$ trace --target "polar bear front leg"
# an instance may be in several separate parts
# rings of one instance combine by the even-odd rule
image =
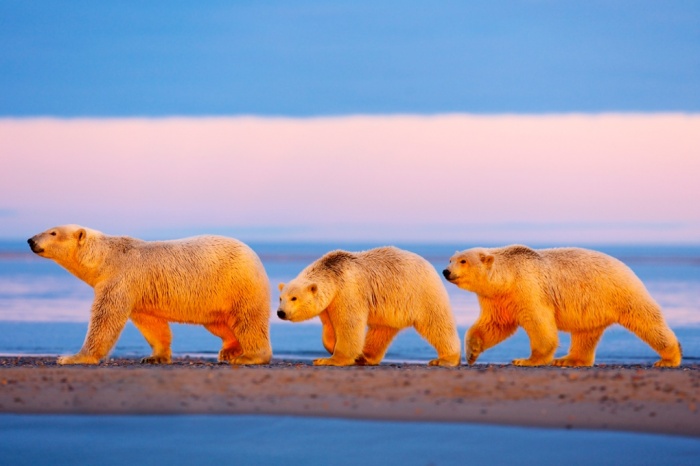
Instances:
[[[355,362],[359,365],[378,365],[384,357],[389,346],[400,329],[384,326],[370,326],[365,338],[364,347],[361,354]]]
[[[505,323],[496,322],[488,316],[481,315],[468,331],[465,337],[465,351],[467,364],[472,365],[475,363],[481,353],[498,344],[512,335],[517,329],[517,325],[515,322]]]
[[[109,352],[115,344],[128,319],[130,307],[125,293],[111,286],[95,288],[95,300],[92,306],[90,320],[86,337],[81,350],[75,355],[58,357],[57,363],[61,365],[78,364],[98,364]]]
[[[519,321],[521,325],[528,335],[530,340],[531,356],[526,359],[517,359],[513,360],[513,364],[517,366],[535,366],[548,365],[553,361],[554,355],[558,345],[558,337],[556,324],[553,310],[546,308],[539,310],[531,315],[527,314]]]
[[[66,356],[60,356],[57,360],[57,364],[62,365],[94,365],[100,363],[100,358],[87,354],[83,354],[82,350],[74,355]]]
[[[333,355],[329,358],[320,358],[313,361],[313,365],[332,366],[348,366],[355,365],[357,358],[361,356],[365,337],[366,319],[362,320],[354,321],[350,318],[341,318],[336,322],[334,327],[336,339]],[[351,312],[347,314],[353,315]]]
[[[329,354],[333,354],[335,347],[336,341],[335,332],[331,321],[327,311],[323,311],[319,316],[322,323],[322,342],[324,347],[328,352]]]

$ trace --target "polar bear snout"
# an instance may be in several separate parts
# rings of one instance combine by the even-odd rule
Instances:
[[[34,253],[39,253],[44,252],[44,249],[40,247],[34,238],[36,237],[33,237],[27,240],[27,241],[31,249]]]
[[[278,309],[277,314],[278,317],[283,320],[286,320],[287,316],[284,310],[280,309]]]
[[[442,272],[444,276],[447,280],[450,280],[451,274],[450,270],[448,269],[444,269]]]

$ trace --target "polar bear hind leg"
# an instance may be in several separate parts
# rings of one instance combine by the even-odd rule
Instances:
[[[561,358],[554,359],[551,365],[558,366],[576,367],[581,366],[592,366],[595,359],[595,353],[597,345],[606,327],[585,331],[571,332],[571,345],[568,354]]]
[[[130,318],[135,326],[142,334],[152,349],[152,355],[142,359],[140,363],[157,364],[169,364],[171,361],[171,343],[172,337],[170,328],[168,322],[164,319],[150,315],[139,313],[132,313]]]
[[[218,355],[218,362],[230,362],[234,359],[242,354],[242,349],[239,342],[230,326],[223,322],[216,322],[214,323],[206,324],[205,327],[209,332],[222,339],[222,347]]]
[[[461,362],[461,343],[459,337],[452,327],[446,325],[442,326],[438,325],[432,325],[428,318],[425,322],[422,321],[416,322],[415,327],[417,333],[436,349],[438,358],[432,360],[427,363],[431,366],[440,366],[453,367],[458,366]]]
[[[528,359],[517,359],[513,360],[513,364],[517,366],[538,366],[551,364],[558,345],[558,336],[556,324],[554,317],[554,312],[547,310],[547,312],[533,313],[522,319],[520,323],[530,339],[531,355]]]
[[[360,365],[378,365],[383,358],[390,344],[400,329],[384,326],[376,326],[370,326],[366,335],[362,355],[355,361]]]
[[[628,313],[622,316],[619,323],[632,332],[645,342],[661,356],[661,359],[654,364],[655,367],[676,367],[680,366],[682,358],[682,352],[681,347],[673,331],[669,328],[658,309],[653,309],[650,313],[647,309],[644,312]]]

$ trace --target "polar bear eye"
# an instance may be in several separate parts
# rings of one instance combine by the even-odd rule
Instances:
[[[53,231],[49,234],[52,236],[56,236],[57,233],[54,231]]]
[[[296,297],[292,297],[291,300],[291,301],[295,301],[298,299]]]
[[[464,259],[459,262],[462,264],[466,264],[466,259],[465,261]]]

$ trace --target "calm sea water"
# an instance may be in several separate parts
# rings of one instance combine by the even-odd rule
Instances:
[[[179,416],[9,415],[0,415],[0,459],[7,465],[89,465],[159,464],[178,465],[234,463],[248,465],[302,464],[310,466],[375,465],[399,464],[404,466],[423,465],[554,465],[581,466],[654,465],[695,466],[700,453],[700,440],[696,438],[619,432],[552,429],[457,423],[370,421],[363,420],[254,415],[232,416],[183,415]],[[508,448],[502,446],[507,438]]]
[[[0,355],[56,355],[76,352],[84,340],[93,290],[51,261],[32,255],[24,241],[0,241]],[[631,247],[596,247],[629,265],[644,282],[652,295],[664,309],[667,320],[678,336],[684,348],[685,362],[694,362],[700,358],[700,246],[657,246]],[[278,298],[276,283],[289,281],[312,261],[332,249],[363,250],[380,244],[269,244],[251,244],[262,259],[272,284],[271,309],[275,309]],[[295,324],[280,321],[272,315],[271,335],[275,359],[310,359],[326,355],[320,340],[321,327],[317,319],[308,323]],[[620,327],[613,326],[605,333],[598,350],[596,363],[651,363],[657,359],[656,354],[636,337]],[[201,327],[173,324],[173,352],[177,355],[189,355],[215,358],[221,342]],[[411,329],[401,332],[387,353],[386,362],[412,361],[425,362],[434,357],[434,350]],[[478,316],[479,309],[475,296],[445,282],[457,320],[461,337]],[[521,329],[510,339],[483,354],[478,362],[504,363],[529,354],[529,341]],[[455,250],[469,247],[464,245],[417,245],[398,245],[426,257],[438,271],[442,270]],[[129,323],[112,354],[116,356],[140,356],[149,353],[149,348],[137,330]],[[569,342],[568,335],[561,333],[558,355],[565,354]]]

